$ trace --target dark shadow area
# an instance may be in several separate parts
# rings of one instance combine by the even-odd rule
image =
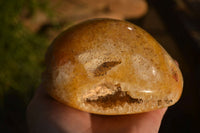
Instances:
[[[0,124],[0,128],[2,133],[24,133],[28,131],[27,129],[26,118],[25,116],[26,112],[26,104],[22,98],[16,90],[12,89],[10,89],[10,90],[6,92],[4,99],[4,108],[1,109],[2,113],[1,111],[0,118],[2,119],[1,122],[4,122]]]

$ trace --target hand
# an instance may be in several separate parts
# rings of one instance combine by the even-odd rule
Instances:
[[[30,103],[27,110],[27,119],[29,127],[31,133],[157,133],[159,129],[163,116],[167,109],[166,108],[153,111],[144,113],[129,115],[110,116],[100,115],[91,114],[86,112],[80,111],[70,107],[57,102],[53,99],[46,93],[45,89],[40,86],[31,102]]]

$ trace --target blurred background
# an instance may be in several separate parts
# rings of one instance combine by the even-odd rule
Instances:
[[[200,89],[199,85],[200,81],[200,0],[117,0],[1,0],[0,3],[0,86],[0,132],[5,133],[28,133],[25,114],[27,106],[40,82],[41,72],[45,69],[43,61],[46,50],[54,38],[62,31],[66,29],[70,26],[84,20],[94,18],[110,18],[123,19],[138,25],[151,34],[168,52],[174,59],[178,61],[184,77],[184,89],[182,97],[177,104],[169,108],[164,118],[159,133],[192,133],[199,130],[200,108]]]

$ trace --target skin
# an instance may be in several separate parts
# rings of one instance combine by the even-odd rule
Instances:
[[[37,89],[37,90],[27,109],[27,119],[29,128],[31,133],[45,133],[43,132],[50,133],[147,133],[145,132],[152,133],[158,133],[161,122],[164,115],[167,109],[165,108],[149,112],[137,114],[127,115],[112,116],[108,116],[92,114],[75,109],[57,102],[48,95],[42,85]]]

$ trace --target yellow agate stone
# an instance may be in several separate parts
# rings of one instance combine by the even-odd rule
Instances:
[[[183,80],[181,72],[175,62],[153,37],[146,32],[144,30],[133,24],[125,21],[109,19],[96,19],[83,22],[68,29],[59,35],[53,42],[47,51],[46,60],[46,70],[44,74],[43,81],[47,90],[51,96],[60,102],[80,110],[92,113],[108,115],[112,115],[131,114],[149,111],[169,106],[175,104],[181,96],[183,85]]]

